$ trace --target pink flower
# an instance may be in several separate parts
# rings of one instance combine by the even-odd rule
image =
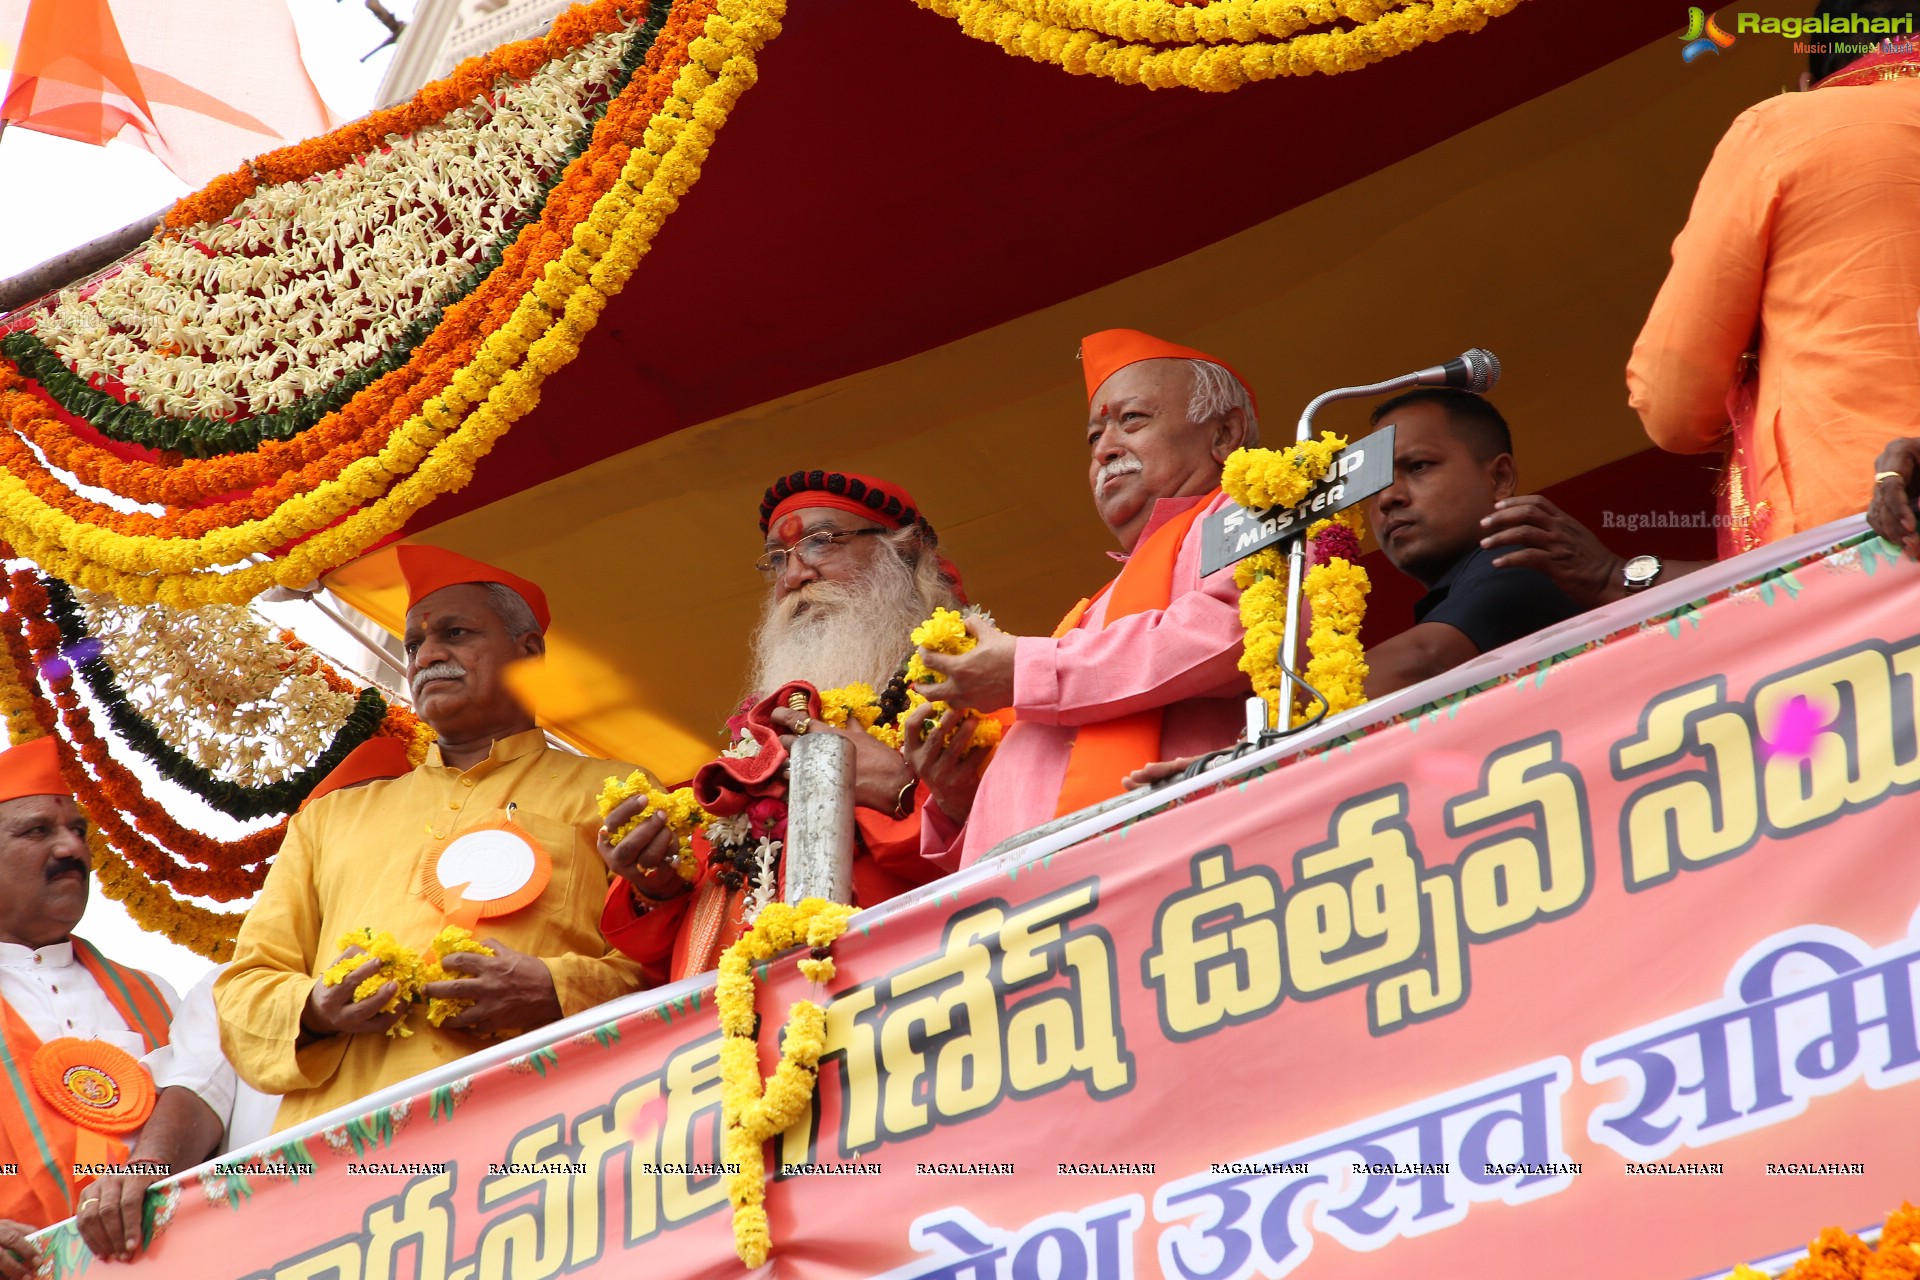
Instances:
[[[752,803],[746,811],[752,830],[757,833],[775,839],[784,839],[787,813],[787,807],[783,801],[773,798],[762,798]]]
[[[1311,562],[1316,565],[1325,563],[1335,558],[1343,558],[1351,562],[1358,561],[1360,554],[1360,541],[1347,525],[1335,523],[1325,530],[1313,540],[1311,551]]]

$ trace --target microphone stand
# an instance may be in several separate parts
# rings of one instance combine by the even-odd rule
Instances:
[[[1288,556],[1287,613],[1278,659],[1281,675],[1327,706],[1326,699],[1304,679],[1296,665],[1300,628],[1301,606],[1308,539],[1304,530],[1294,539]],[[1421,384],[1431,371],[1420,371],[1365,385],[1326,391],[1309,402],[1298,420],[1295,444],[1306,443],[1312,436],[1313,418],[1322,407],[1335,401],[1387,394]],[[1285,699],[1282,707],[1270,710],[1262,697],[1256,695],[1247,703],[1247,741],[1261,745],[1295,732],[1285,708],[1291,705],[1291,697]],[[1277,718],[1282,722],[1276,725],[1269,722]]]

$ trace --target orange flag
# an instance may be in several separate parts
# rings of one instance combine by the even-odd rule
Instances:
[[[195,0],[191,3],[153,3],[148,0],[0,0],[0,70],[8,71],[0,121],[99,146],[118,136],[150,151],[182,179],[197,187],[255,155],[329,130],[336,122],[305,69],[292,19],[284,0]]]

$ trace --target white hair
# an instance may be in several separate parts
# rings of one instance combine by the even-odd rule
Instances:
[[[1249,448],[1257,446],[1259,441],[1258,421],[1249,392],[1234,375],[1221,365],[1206,360],[1186,359],[1186,363],[1192,373],[1192,387],[1187,411],[1190,423],[1199,424],[1223,417],[1233,409],[1239,408],[1245,414],[1246,428],[1241,444]]]
[[[931,530],[911,525],[881,538],[892,554],[876,555],[860,573],[847,580],[814,579],[782,597],[769,596],[751,643],[753,659],[750,694],[760,696],[791,680],[804,680],[823,690],[861,681],[880,691],[912,649],[910,633],[938,607],[958,608],[953,586],[941,569]]]
[[[510,638],[516,640],[527,634],[540,632],[540,626],[529,604],[517,591],[500,582],[486,582],[481,584],[486,590],[492,609],[507,631]]]

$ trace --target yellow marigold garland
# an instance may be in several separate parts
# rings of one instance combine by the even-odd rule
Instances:
[[[778,32],[785,0],[721,0],[678,75],[669,104],[648,124],[643,145],[633,149],[618,181],[581,225],[598,234],[578,236],[462,370],[373,456],[350,464],[338,477],[284,503],[270,516],[187,540],[123,534],[80,522],[39,498],[17,475],[0,470],[0,533],[24,555],[66,581],[136,602],[159,600],[181,608],[215,601],[242,602],[270,586],[309,582],[389,535],[435,498],[466,485],[475,466],[512,424],[535,406],[543,378],[572,361],[609,298],[620,291],[680,198],[697,180],[716,132],[757,75],[754,54]],[[217,569],[305,537],[281,558],[228,573]]]
[[[864,682],[855,682],[840,688],[821,690],[822,719],[834,728],[846,728],[851,723],[872,733],[881,711],[877,695],[872,686]]]
[[[1277,3],[1273,0],[1222,0],[1186,6],[1155,0],[915,0],[920,6],[956,21],[968,36],[998,45],[1010,54],[1056,65],[1073,74],[1094,75],[1156,89],[1178,86],[1218,93],[1272,78],[1354,71],[1454,33],[1479,31],[1490,19],[1509,13],[1522,0],[1423,0],[1402,5],[1389,0],[1332,0]],[[1304,27],[1331,24],[1342,18],[1355,25],[1301,34]]]
[[[1279,652],[1283,643],[1286,614],[1286,555],[1280,547],[1267,547],[1235,563],[1235,583],[1240,589],[1240,613],[1245,636],[1239,668],[1249,676],[1255,693],[1266,701],[1270,708],[1277,708],[1280,688],[1284,682],[1279,665]]]
[[[1335,715],[1367,701],[1363,686],[1369,671],[1359,637],[1371,583],[1364,568],[1337,554],[1309,568],[1303,583],[1312,621],[1308,637],[1309,660],[1303,677],[1328,700],[1327,716]],[[1321,521],[1308,531],[1318,550],[1325,547],[1318,539],[1334,524],[1344,525],[1353,535],[1350,541],[1356,549],[1364,524],[1357,507],[1341,513],[1331,521]]]
[[[1222,488],[1233,501],[1248,509],[1295,506],[1306,497],[1315,483],[1325,476],[1335,455],[1349,444],[1347,438],[1326,431],[1316,440],[1311,439],[1283,449],[1236,449],[1223,464]]]
[[[630,797],[644,794],[649,802],[636,815],[607,837],[608,845],[616,844],[648,817],[659,815],[678,840],[678,850],[674,858],[675,869],[682,878],[690,882],[696,878],[698,866],[692,847],[692,836],[695,830],[713,820],[712,816],[703,810],[694,799],[692,789],[684,786],[671,792],[662,792],[644,771],[636,770],[624,779],[614,776],[607,777],[598,798],[598,808],[603,820],[617,806]]]
[[[835,968],[827,950],[844,932],[855,908],[810,897],[797,904],[771,903],[756,916],[749,931],[728,947],[719,961],[716,1000],[720,1028],[723,1093],[722,1160],[739,1168],[728,1179],[736,1253],[749,1268],[764,1265],[772,1247],[765,1207],[764,1143],[797,1120],[810,1103],[825,1038],[825,1008],[809,998],[796,1001],[790,1010],[778,1068],[770,1079],[761,1079],[755,1028],[753,967],[805,942],[811,953],[799,965],[810,983],[823,984],[832,980]]]
[[[119,903],[140,928],[163,936],[205,958],[221,964],[233,957],[235,939],[246,912],[225,913],[205,908],[188,899],[176,897],[163,886],[152,881],[119,855],[96,825],[89,834],[93,871],[104,896]]]
[[[1366,571],[1355,562],[1365,526],[1358,507],[1350,507],[1332,518],[1314,523],[1306,533],[1320,561],[1306,572],[1303,587],[1312,619],[1307,639],[1309,659],[1301,678],[1327,698],[1329,717],[1365,702],[1364,683],[1369,670],[1359,638],[1370,583]],[[1283,546],[1270,546],[1237,562],[1235,569],[1245,641],[1239,666],[1277,717],[1284,680],[1278,668],[1287,615],[1287,555]],[[1319,437],[1282,450],[1244,449],[1235,451],[1224,464],[1222,486],[1228,497],[1248,510],[1297,505],[1327,472],[1335,455],[1348,444],[1346,438],[1325,432]],[[1290,724],[1303,723],[1310,713],[1301,708],[1290,713]]]

